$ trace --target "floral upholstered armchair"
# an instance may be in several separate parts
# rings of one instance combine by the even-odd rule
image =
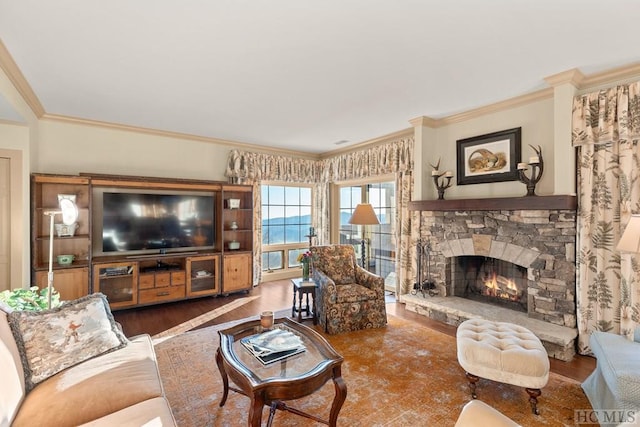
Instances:
[[[384,292],[384,279],[369,272],[357,265],[354,248],[350,245],[331,245],[310,247],[313,279],[318,286],[315,299],[319,322],[327,333],[333,334],[369,328],[377,328],[384,327],[387,323]]]

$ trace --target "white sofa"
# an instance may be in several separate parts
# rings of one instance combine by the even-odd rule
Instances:
[[[0,427],[45,426],[59,427],[70,426],[175,426],[176,424],[164,394],[157,366],[155,353],[149,335],[133,337],[125,347],[96,357],[64,370],[36,385],[30,392],[26,392],[24,373],[18,348],[10,327],[5,310],[0,309],[0,370],[1,374],[0,399]]]
[[[640,328],[636,333],[635,341],[631,341],[623,336],[611,333],[601,332],[592,332],[590,339],[590,347],[597,360],[596,370],[583,382],[582,387],[594,410],[618,410],[635,411],[640,414],[640,342]]]
[[[467,403],[462,410],[454,427],[485,427],[489,426],[494,427],[519,427],[519,425],[492,407],[479,400],[474,399]]]

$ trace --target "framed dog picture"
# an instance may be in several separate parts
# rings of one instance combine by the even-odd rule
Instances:
[[[521,158],[521,128],[519,127],[474,137],[457,140],[457,185],[511,181],[518,180],[517,166]]]

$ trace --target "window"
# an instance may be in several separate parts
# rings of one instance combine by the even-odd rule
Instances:
[[[351,225],[348,222],[358,203],[371,203],[381,224],[365,226],[367,244],[366,249],[368,270],[386,279],[391,275],[395,275],[395,257],[396,259],[394,232],[395,225],[394,221],[395,215],[395,186],[393,182],[382,182],[359,185],[341,186],[339,190],[339,242],[354,245],[359,264],[361,257],[362,226]]]
[[[307,250],[309,245],[308,235],[311,225],[312,191],[310,187],[301,186],[261,185],[262,209],[262,271],[285,271],[289,269],[299,269],[301,264],[296,261],[299,254]]]

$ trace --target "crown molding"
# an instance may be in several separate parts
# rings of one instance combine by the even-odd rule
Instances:
[[[37,97],[35,93],[27,81],[4,44],[0,38],[0,67],[4,72],[24,100],[38,118],[41,118],[45,113],[44,108]]]
[[[587,76],[582,82],[580,89],[586,89],[590,87],[598,86],[608,84],[612,84],[618,81],[624,80],[632,78],[640,79],[640,63],[634,63],[630,64]]]
[[[319,159],[323,160],[338,155],[359,150],[367,146],[376,145],[391,142],[400,138],[407,137],[414,137],[414,128],[407,128],[402,130],[398,131],[376,138],[364,141],[354,145],[347,147],[322,153],[319,155]]]
[[[7,125],[16,126],[25,127],[29,126],[24,122],[22,122],[0,118],[0,124]]]
[[[553,88],[547,88],[512,98],[481,107],[457,114],[451,115],[438,120],[438,127],[449,125],[466,121],[493,113],[494,113],[547,99],[553,98]]]
[[[569,70],[546,77],[544,79],[550,86],[554,87],[559,86],[565,84],[571,84],[577,88],[580,87],[585,78],[585,75],[577,69],[575,68]]]
[[[319,155],[314,155],[307,152],[275,148],[267,148],[264,146],[252,144],[217,138],[207,137],[177,132],[167,131],[121,124],[53,114],[45,113],[41,118],[42,120],[63,123],[103,128],[170,138],[174,138],[194,141],[224,145],[250,151],[255,151],[272,154],[284,154],[307,158],[318,159]]]
[[[426,116],[422,116],[409,120],[409,123],[414,127],[421,127],[436,128],[440,126],[440,120],[431,118]]]

